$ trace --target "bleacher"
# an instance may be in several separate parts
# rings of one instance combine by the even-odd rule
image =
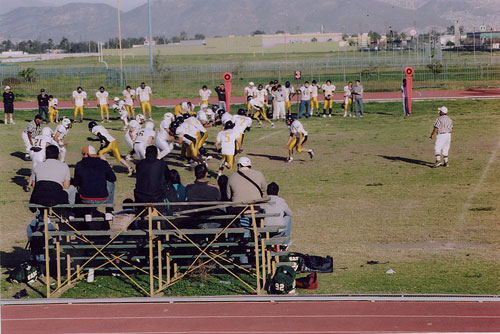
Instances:
[[[276,236],[285,226],[264,226],[264,218],[277,215],[258,212],[258,206],[267,200],[257,202],[247,203],[237,203],[237,210],[232,209],[236,203],[226,202],[196,203],[148,203],[128,204],[128,209],[135,208],[134,213],[129,213],[118,220],[116,215],[109,229],[101,229],[104,221],[104,217],[80,218],[66,218],[59,214],[60,210],[75,210],[96,207],[98,205],[63,205],[47,208],[31,204],[27,207],[39,209],[44,214],[44,232],[35,232],[33,236],[43,237],[46,280],[46,297],[56,297],[77,282],[87,277],[91,268],[95,275],[107,275],[118,273],[128,278],[146,296],[156,296],[201,267],[208,265],[214,266],[217,272],[229,274],[244,284],[250,293],[261,294],[266,282],[266,276],[273,273],[279,264],[278,255],[283,252],[276,252],[280,245],[289,244],[288,238]],[[149,275],[149,289],[144,288],[134,278],[134,274]],[[241,273],[249,274],[256,280],[251,283],[240,278]],[[56,227],[53,231],[49,230],[49,222]],[[55,286],[50,285],[52,278],[56,281]],[[230,214],[223,211],[234,212]],[[91,226],[101,227],[97,229]]]

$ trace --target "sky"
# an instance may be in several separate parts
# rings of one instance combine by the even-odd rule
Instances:
[[[32,5],[45,5],[58,6],[70,3],[80,2],[81,3],[104,3],[114,7],[118,6],[117,5],[117,0],[22,0],[18,1],[13,1],[7,2],[0,7],[0,12],[6,12],[9,10],[25,5],[27,6]],[[128,11],[141,5],[147,2],[147,0],[120,0],[120,9],[124,11]]]

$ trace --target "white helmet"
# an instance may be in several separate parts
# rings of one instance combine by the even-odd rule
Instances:
[[[164,120],[170,120],[168,119],[173,120],[175,118],[173,114],[170,112],[168,112],[164,114]]]
[[[154,123],[150,121],[148,121],[147,123],[146,121],[145,128],[146,129],[148,129],[153,130],[154,128]]]
[[[120,101],[120,98],[119,97],[115,97],[114,100],[116,102]]]
[[[254,82],[249,82],[249,86],[254,86]]]
[[[69,118],[65,117],[64,117],[61,122],[62,125],[67,128],[71,127],[71,120]]]
[[[181,105],[182,110],[187,110],[188,109],[188,105],[187,102],[182,102]]]
[[[136,115],[136,121],[140,123],[141,124],[143,124],[144,123],[146,119],[144,115],[143,114],[140,114]]]
[[[52,136],[53,134],[53,132],[51,128],[49,127],[44,127],[41,132],[43,136]]]

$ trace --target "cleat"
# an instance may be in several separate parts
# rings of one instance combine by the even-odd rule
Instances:
[[[16,124],[11,118],[10,123],[11,124],[15,125]]]
[[[105,213],[105,220],[108,221],[112,221],[113,219],[113,214],[111,213]]]
[[[271,123],[271,128],[275,128],[275,124],[273,123]]]
[[[329,118],[333,117],[331,116],[333,115],[329,114]]]
[[[150,116],[148,120],[149,121],[151,121],[152,123],[153,120]]]
[[[205,158],[203,159],[207,161],[212,159],[213,157],[210,155],[202,157]]]
[[[314,159],[313,158],[315,154],[313,149],[310,149],[308,152],[310,156],[310,159]]]
[[[128,175],[129,177],[133,175],[134,173],[134,169],[131,167],[129,167],[128,170]]]
[[[30,161],[30,157],[28,153],[26,153],[24,158],[25,158],[26,161]]]
[[[293,162],[293,158],[291,157],[289,158],[288,158],[286,162],[288,163]]]
[[[26,185],[23,187],[23,190],[26,192],[30,192],[31,191],[30,186]]]
[[[449,162],[446,162],[442,165],[445,167],[449,167]]]
[[[326,114],[325,115],[324,113],[323,118],[326,118]]]
[[[438,162],[435,163],[432,167],[432,168],[436,168],[442,165],[442,163],[438,161]]]

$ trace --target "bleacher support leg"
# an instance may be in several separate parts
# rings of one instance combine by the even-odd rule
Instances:
[[[258,237],[256,220],[255,215],[255,210],[253,205],[250,205],[252,220],[252,225],[254,237],[254,247],[256,266],[256,278],[257,294],[259,295],[261,294],[260,273],[260,267],[259,250]]]
[[[49,225],[48,216],[48,209],[44,209],[44,230],[45,252],[45,266],[46,288],[46,297],[49,298],[51,293],[50,290],[50,272],[49,245],[49,238],[48,223]]]
[[[153,260],[154,262],[153,245],[153,235],[152,208],[148,206],[148,212],[149,240],[149,263],[150,283],[150,297],[153,297],[154,293],[154,282],[153,271],[154,265]]]
[[[267,268],[266,259],[265,242],[263,237],[261,240],[261,246],[262,266],[262,286],[265,287],[266,285],[266,266]],[[263,228],[264,226],[264,220],[262,219],[260,219],[260,227]]]
[[[57,288],[60,288],[61,284],[61,266],[60,247],[60,243],[58,240],[56,243],[56,259],[57,277]]]

